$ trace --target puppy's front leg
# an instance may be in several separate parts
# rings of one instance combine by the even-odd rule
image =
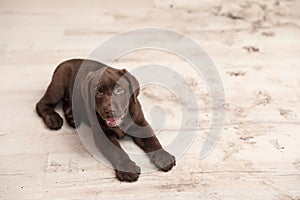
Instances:
[[[157,138],[154,134],[151,128],[147,129],[147,130],[149,137],[137,138],[139,137],[133,137],[134,142],[148,154],[151,160],[157,167],[163,171],[168,171],[172,169],[176,164],[176,162],[175,157],[163,149],[160,143]]]
[[[96,145],[105,157],[111,162],[113,167],[114,167],[116,173],[116,177],[121,181],[132,182],[137,180],[140,174],[140,168],[133,162],[122,148],[119,143],[115,134],[113,133],[102,134],[102,133],[94,134],[95,141]]]

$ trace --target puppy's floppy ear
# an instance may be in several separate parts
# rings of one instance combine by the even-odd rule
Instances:
[[[120,70],[121,74],[127,79],[130,84],[130,88],[132,95],[134,103],[137,103],[138,99],[137,101],[137,96],[138,96],[140,91],[139,84],[138,80],[131,74],[125,69],[121,69],[123,70]]]
[[[95,111],[95,104],[94,97],[96,88],[96,85],[93,80],[94,78],[93,73],[95,72],[89,72],[88,74],[83,81],[81,87],[81,92],[84,102],[84,106],[88,114],[88,115]],[[89,117],[90,119],[90,116]]]
[[[101,68],[100,70],[94,71],[89,72],[85,78],[84,79],[81,86],[81,92],[83,99],[84,106],[86,110],[89,120],[92,126],[94,126],[99,123],[98,122],[95,116],[96,113],[95,108],[96,108],[95,101],[95,96],[98,82],[104,72],[106,68]]]

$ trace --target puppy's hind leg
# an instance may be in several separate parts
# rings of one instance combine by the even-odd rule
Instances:
[[[36,110],[39,116],[43,119],[45,123],[50,129],[57,130],[61,128],[63,124],[63,120],[57,112],[55,112],[55,108],[57,104],[61,101],[65,93],[65,86],[63,73],[64,74],[62,70],[57,69],[53,76],[52,80],[49,86],[48,87],[46,92],[39,102],[38,102],[36,106]]]

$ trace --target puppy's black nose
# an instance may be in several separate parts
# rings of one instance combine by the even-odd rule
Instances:
[[[114,111],[116,110],[107,110],[106,112],[105,110],[106,117],[109,118],[114,118],[116,112]]]

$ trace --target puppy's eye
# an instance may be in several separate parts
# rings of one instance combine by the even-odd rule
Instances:
[[[114,91],[115,94],[119,95],[124,93],[126,91],[121,87],[117,87]]]
[[[99,89],[97,89],[96,92],[96,96],[103,96],[105,94]]]

